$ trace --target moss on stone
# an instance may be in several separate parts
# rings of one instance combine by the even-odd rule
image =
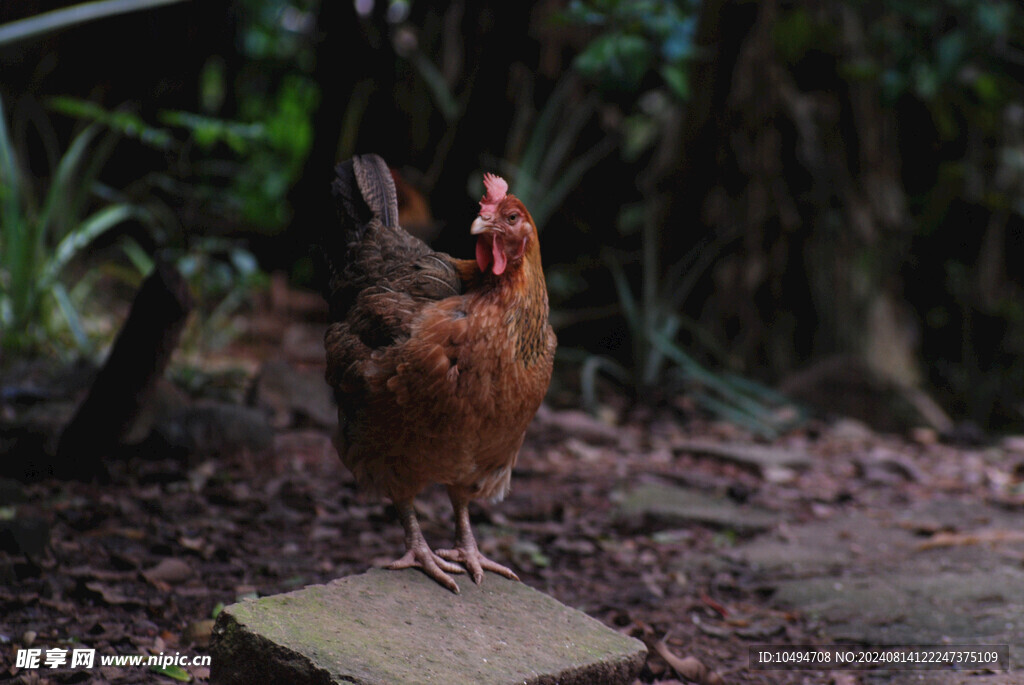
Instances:
[[[454,596],[417,571],[376,571],[297,591],[233,605],[221,612],[215,631],[213,681],[222,683],[271,682],[252,677],[289,670],[286,682],[387,684],[420,683],[522,685],[612,685],[631,682],[647,655],[642,643],[617,633],[584,614],[524,585],[489,573],[479,588],[463,577],[459,581],[462,594]]]

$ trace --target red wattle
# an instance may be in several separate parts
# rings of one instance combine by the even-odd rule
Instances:
[[[476,244],[476,260],[481,271],[485,272],[490,264],[492,259],[489,245],[487,245],[488,239],[481,235]]]
[[[507,257],[499,241],[494,239],[492,242],[492,253],[494,262],[492,271],[496,275],[501,275],[507,267]]]

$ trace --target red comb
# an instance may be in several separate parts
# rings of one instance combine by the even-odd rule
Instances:
[[[481,212],[493,212],[498,204],[506,197],[508,190],[508,185],[506,181],[500,177],[489,173],[485,173],[483,179],[486,192],[480,202]]]

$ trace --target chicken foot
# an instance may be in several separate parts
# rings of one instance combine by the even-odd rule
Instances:
[[[435,554],[443,559],[464,564],[476,585],[482,582],[484,575],[484,570],[492,571],[512,580],[519,580],[518,576],[510,569],[487,558],[480,552],[470,526],[469,507],[469,498],[465,496],[453,488],[449,488],[449,495],[455,513],[456,523],[456,530],[455,547],[451,549],[437,550]]]
[[[417,519],[412,499],[395,502],[405,534],[405,543],[407,551],[401,558],[388,565],[388,569],[396,570],[415,567],[420,568],[431,578],[456,594],[460,592],[458,586],[448,573],[464,573],[465,569],[447,560],[431,550],[426,542]]]

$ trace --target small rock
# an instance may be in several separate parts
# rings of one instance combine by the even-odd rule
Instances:
[[[330,390],[321,373],[302,371],[283,361],[269,361],[263,366],[250,394],[251,403],[271,410],[275,427],[284,428],[292,426],[296,416],[303,418],[322,428],[333,429],[337,424],[337,413]]]
[[[808,467],[811,461],[807,454],[800,450],[741,443],[704,440],[679,439],[672,443],[675,450],[711,457],[753,469],[762,474],[767,470],[777,468],[800,469]]]
[[[233,404],[214,401],[202,401],[168,417],[157,425],[154,429],[171,449],[181,450],[190,455],[212,456],[237,454],[247,451],[259,454],[267,452],[273,447],[274,432],[263,411]]]
[[[204,619],[190,624],[185,630],[182,635],[182,639],[184,643],[203,648],[207,647],[211,640],[214,623],[214,619]]]
[[[836,420],[833,424],[830,432],[833,437],[840,439],[860,441],[866,441],[874,438],[875,434],[869,426],[861,421],[849,417]]]

